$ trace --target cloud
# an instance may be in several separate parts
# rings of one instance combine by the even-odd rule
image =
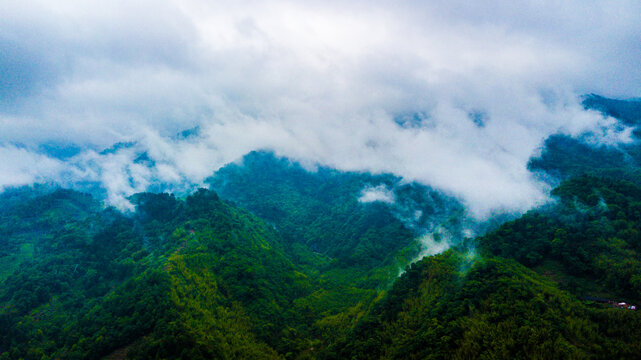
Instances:
[[[431,234],[427,234],[419,238],[419,242],[421,246],[421,251],[417,256],[415,261],[420,259],[426,256],[430,256],[444,252],[452,246],[452,243],[449,238],[445,237],[445,238],[437,232]]]
[[[0,146],[0,177],[0,190],[10,187],[28,185],[37,182],[46,181],[51,178],[58,178],[58,176],[66,167],[63,163],[55,159],[51,159],[46,156],[31,152],[25,149],[10,145],[10,146]]]
[[[9,2],[1,5],[0,45],[2,73],[0,91],[0,146],[29,165],[37,161],[49,165],[3,166],[4,183],[55,180],[68,183],[91,181],[103,183],[109,202],[126,206],[123,199],[131,193],[153,187],[161,190],[199,185],[214,170],[254,149],[268,149],[306,163],[327,165],[343,170],[389,172],[433,186],[463,200],[478,217],[497,211],[521,211],[546,200],[547,189],[526,171],[526,163],[547,136],[559,132],[575,135],[591,133],[594,140],[614,143],[627,140],[628,133],[618,130],[612,120],[581,108],[578,96],[591,91],[609,96],[639,96],[641,92],[641,43],[641,4],[635,1],[567,1],[562,3],[490,1],[468,2],[459,1],[397,2],[274,1],[208,2],[194,0],[161,2]],[[80,148],[77,155],[55,160],[42,152],[43,145]],[[101,156],[100,150],[118,142],[134,142],[134,146]],[[198,126],[198,135],[186,138],[174,138],[175,133]],[[145,152],[150,160],[135,162]]]
[[[391,204],[395,203],[395,197],[393,192],[388,188],[384,185],[380,185],[373,187],[367,187],[361,191],[361,195],[358,200],[363,203],[376,202],[381,202]]]

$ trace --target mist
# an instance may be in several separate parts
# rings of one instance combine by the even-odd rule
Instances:
[[[634,1],[571,1],[558,5],[535,2],[476,2],[442,1],[385,3],[381,2],[203,2],[83,2],[37,2],[0,4],[0,65],[3,70],[0,91],[0,188],[49,181],[71,186],[95,181],[106,191],[106,202],[122,209],[132,208],[125,197],[152,188],[161,191],[189,190],[201,185],[215,170],[253,150],[267,150],[310,166],[323,165],[341,170],[396,174],[406,181],[424,183],[462,201],[474,217],[482,218],[494,213],[523,211],[548,200],[548,186],[527,171],[527,162],[552,133],[587,137],[595,143],[616,144],[630,141],[630,130],[597,112],[585,110],[580,103],[582,94],[595,93],[615,97],[641,96],[641,3]],[[186,137],[177,135],[188,129],[196,129]],[[362,194],[376,201],[376,192]],[[129,144],[105,151],[117,143]]]

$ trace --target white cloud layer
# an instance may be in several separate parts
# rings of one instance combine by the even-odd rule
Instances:
[[[255,149],[265,149],[311,164],[317,163],[345,170],[389,172],[433,186],[462,199],[477,216],[500,210],[519,211],[545,200],[547,189],[526,171],[526,162],[549,134],[594,132],[594,139],[611,143],[627,140],[627,133],[613,130],[613,120],[582,109],[577,95],[593,91],[608,96],[641,96],[641,4],[637,1],[565,1],[560,3],[533,1],[408,1],[402,2],[269,1],[184,1],[156,2],[38,1],[0,4],[0,65],[3,69],[0,90],[0,187],[50,179],[69,184],[81,181],[102,181],[111,203],[126,207],[125,196],[156,183],[178,186],[197,184],[219,167]],[[82,149],[77,155],[59,160],[42,154],[42,144],[71,144]],[[106,155],[95,152],[121,141],[135,141],[137,145]],[[199,126],[198,137],[174,138],[179,131]],[[150,161],[134,162],[146,150]]]

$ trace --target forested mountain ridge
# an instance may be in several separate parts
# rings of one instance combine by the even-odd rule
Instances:
[[[224,198],[236,202],[277,227],[293,248],[303,247],[333,259],[342,267],[352,267],[374,269],[394,262],[404,268],[407,258],[396,262],[393,256],[404,250],[411,259],[421,251],[421,244],[415,241],[417,237],[427,232],[443,231],[455,238],[462,238],[468,219],[462,204],[456,200],[426,186],[415,183],[404,183],[400,178],[387,174],[377,175],[343,172],[321,167],[308,171],[298,163],[263,152],[253,152],[243,157],[241,164],[231,164],[219,170],[208,181],[213,189]],[[369,190],[381,197],[374,200],[363,200]]]
[[[35,250],[4,280],[0,296],[2,302],[0,343],[3,358],[93,358],[111,355],[132,358],[375,358],[566,357],[589,358],[633,357],[639,350],[633,331],[641,322],[640,314],[584,300],[588,295],[639,304],[641,297],[636,285],[641,262],[636,254],[641,188],[626,182],[581,176],[554,190],[559,204],[529,213],[484,236],[468,241],[441,255],[428,257],[408,268],[388,291],[345,286],[343,270],[323,272],[293,262],[284,247],[290,243],[276,229],[258,218],[221,200],[215,193],[202,189],[182,200],[167,194],[140,193],[131,199],[138,209],[131,217],[100,207],[89,196],[66,190],[36,195],[30,200],[5,207],[3,217],[13,249],[28,239]],[[28,229],[48,223],[59,224],[57,228],[42,232],[47,236],[31,237]],[[25,223],[17,226],[15,215],[29,213]]]
[[[104,206],[91,195],[50,186],[10,189],[0,195],[0,359],[296,359],[639,358],[641,346],[635,335],[641,324],[641,313],[626,308],[641,303],[641,183],[637,156],[638,140],[620,147],[600,146],[561,135],[548,138],[540,156],[530,162],[531,169],[554,179],[553,202],[498,226],[480,227],[467,217],[462,203],[434,189],[387,174],[347,173],[321,167],[309,171],[300,164],[265,152],[250,153],[239,162],[224,167],[207,180],[213,190],[202,189],[186,195],[139,193],[128,198],[136,210],[128,214]],[[454,247],[440,254],[420,258],[433,244]],[[480,230],[481,236],[469,237],[471,229]],[[434,243],[421,240],[426,233]]]
[[[506,359],[519,358],[540,359],[563,358],[637,358],[640,350],[635,333],[641,322],[639,314],[633,311],[590,305],[561,289],[556,284],[512,260],[496,257],[473,257],[465,250],[451,250],[438,256],[427,257],[411,266],[394,285],[387,295],[359,320],[348,336],[330,347],[326,358],[383,359],[448,359],[497,358]]]
[[[33,192],[25,188],[6,194],[0,225],[3,230],[3,260],[11,259],[0,292],[1,312],[0,352],[4,358],[92,358],[125,352],[130,358],[216,358],[279,357],[293,358],[316,352],[327,344],[326,334],[340,330],[343,325],[332,320],[343,311],[352,312],[367,303],[398,274],[398,262],[374,267],[367,261],[347,265],[302,246],[291,252],[292,243],[271,225],[219,198],[214,192],[202,189],[183,199],[167,194],[140,193],[130,197],[137,210],[132,214],[122,214],[111,208],[104,209],[89,195],[67,190]],[[358,231],[370,233],[370,242],[381,237],[368,227],[384,226],[393,216],[376,204],[356,205],[369,221]],[[394,219],[397,236],[412,240],[411,231]],[[31,250],[26,253],[15,251],[26,247]],[[408,262],[410,254],[398,258]],[[353,220],[342,219],[348,226]],[[376,213],[388,214],[381,219]]]
[[[287,327],[282,323],[291,311],[293,299],[309,293],[309,281],[305,275],[296,271],[293,264],[283,256],[280,235],[269,226],[249,214],[224,204],[212,191],[200,190],[183,201],[166,194],[140,194],[134,199],[140,209],[134,217],[126,217],[108,209],[93,215],[103,223],[103,228],[95,231],[93,218],[85,217],[65,223],[62,229],[48,233],[44,239],[33,239],[34,256],[24,259],[17,269],[4,280],[0,295],[2,301],[0,347],[3,358],[95,358],[106,355],[120,347],[129,347],[131,356],[145,358],[154,354],[162,358],[209,358],[234,353],[241,357],[275,357],[276,352],[264,343],[278,338]],[[59,190],[17,210],[32,211],[38,219],[38,207],[46,208],[40,215],[51,217],[52,209],[72,206],[69,199],[60,197]],[[51,204],[43,201],[52,196],[59,200]],[[87,195],[63,191],[81,198]],[[13,239],[17,244],[23,239]]]

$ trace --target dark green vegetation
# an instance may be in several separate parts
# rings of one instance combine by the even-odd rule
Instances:
[[[413,234],[404,228],[402,223],[395,221],[393,216],[384,204],[376,203],[366,206],[359,204],[357,194],[368,183],[359,176],[340,175],[321,169],[314,176],[295,164],[290,164],[284,159],[275,159],[269,154],[253,153],[245,157],[243,166],[229,166],[218,172],[216,177],[211,179],[212,186],[222,197],[233,200],[275,225],[286,236],[289,243],[306,247],[323,257],[334,258],[343,266],[362,265],[372,267],[388,261],[388,257],[411,242]],[[318,261],[310,261],[310,266],[317,266]],[[380,242],[372,241],[371,237],[377,237]]]
[[[563,287],[578,294],[599,294],[641,302],[641,204],[641,188],[631,183],[614,180],[583,176],[566,182],[552,192],[560,198],[560,204],[550,211],[532,212],[515,221],[506,224],[498,231],[478,239],[479,244],[493,254],[513,258],[527,266],[560,274],[557,279]]]
[[[392,273],[394,278],[408,261],[416,256],[421,249],[414,239],[422,231],[432,231],[440,227],[459,237],[465,220],[463,207],[460,203],[429,188],[418,184],[401,184],[401,179],[388,175],[375,176],[357,173],[344,173],[320,167],[313,172],[306,171],[300,164],[276,158],[272,154],[252,152],[243,159],[242,165],[232,164],[218,171],[209,181],[213,189],[223,198],[232,200],[272,224],[283,234],[290,256],[310,270],[323,274],[330,272],[333,279],[343,278],[350,284],[365,279],[371,279],[361,285],[370,288],[379,287]],[[380,202],[361,203],[358,198],[363,190],[377,187],[390,189],[396,200],[393,205]]]
[[[361,318],[348,335],[329,348],[329,358],[371,359],[375,358],[398,359],[495,359],[532,358],[536,359],[571,358],[637,358],[641,347],[636,337],[636,330],[641,324],[641,316],[634,311],[590,306],[570,293],[559,289],[558,284],[512,260],[485,255],[478,256],[459,250],[451,250],[443,254],[426,258],[410,267],[382,300],[374,304],[369,312]]]
[[[137,211],[129,215],[104,207],[88,194],[44,187],[8,190],[0,195],[0,359],[353,359],[640,358],[641,312],[616,308],[593,300],[604,299],[641,305],[641,175],[637,174],[637,143],[618,148],[589,146],[578,140],[559,136],[548,139],[541,157],[530,162],[531,167],[557,179],[556,203],[530,212],[482,236],[463,240],[462,230],[468,226],[461,204],[427,187],[404,183],[395,176],[343,173],[322,168],[310,173],[295,163],[263,153],[250,153],[241,164],[227,166],[209,180],[214,191],[202,189],[181,199],[168,194],[140,193],[130,199]],[[450,251],[407,265],[423,250],[416,237],[435,230],[461,240]],[[395,203],[358,201],[364,189],[387,192]]]
[[[61,190],[13,206],[3,212],[3,246],[10,248],[22,247],[28,241],[34,253],[15,260],[17,269],[4,279],[0,295],[2,310],[0,314],[0,350],[3,358],[99,358],[125,346],[132,358],[213,358],[235,353],[238,358],[274,358],[277,353],[265,343],[278,343],[286,319],[300,316],[292,312],[292,301],[309,291],[309,282],[305,275],[294,271],[294,265],[283,256],[277,233],[269,226],[247,213],[226,205],[212,192],[203,189],[180,202],[170,195],[139,194],[135,199],[139,210],[132,219],[109,209],[101,211],[87,195]],[[17,215],[31,221],[22,224]]]

